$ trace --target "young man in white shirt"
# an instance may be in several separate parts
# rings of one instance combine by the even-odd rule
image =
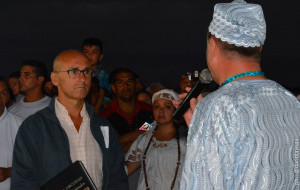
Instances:
[[[5,81],[3,77],[0,77],[0,189],[3,190],[9,190],[10,188],[10,181],[12,166],[12,160],[13,146],[15,138],[18,128],[22,122],[24,120],[23,119],[13,114],[8,112],[6,108],[6,104],[8,103],[9,97],[9,91],[8,86]]]
[[[42,90],[43,84],[45,79],[47,75],[47,70],[46,66],[42,63],[34,60],[27,60],[23,62],[23,65],[20,71],[20,76],[19,80],[20,86],[20,91],[24,93],[25,97],[10,107],[9,106],[9,111],[25,119],[29,116],[42,109],[48,106],[51,100],[51,98],[45,95]]]

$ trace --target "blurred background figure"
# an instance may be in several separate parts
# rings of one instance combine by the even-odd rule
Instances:
[[[91,86],[90,91],[86,99],[89,104],[94,107],[97,105],[98,100],[101,89],[99,85],[99,80],[95,77],[93,77],[91,81]],[[101,108],[100,106],[100,111],[104,109],[112,103],[111,99],[105,96],[102,101]]]
[[[179,86],[180,87],[179,92],[180,93],[184,93],[186,92],[185,88],[186,90],[186,87],[192,87],[192,81],[190,80],[189,79],[187,75],[182,75],[181,78]]]
[[[53,84],[50,78],[51,77],[47,77],[44,84],[43,89],[44,93],[48,96],[50,97],[57,96],[57,87],[54,85]]]
[[[19,77],[19,72],[14,72],[10,74],[8,78],[8,85],[9,87],[12,91],[15,98],[15,102],[17,102],[25,96],[20,92]]]
[[[191,87],[196,83],[199,78],[199,71],[197,70],[192,71],[194,72],[187,72],[186,74],[182,75],[181,76],[181,80],[179,85],[180,89],[179,88],[179,93],[185,93],[186,91],[186,87]]]
[[[300,102],[300,88],[291,88],[293,89],[289,89],[296,97]]]
[[[154,93],[159,91],[165,88],[161,83],[157,82],[153,83],[151,83],[146,89],[152,96]]]
[[[139,76],[139,75],[136,74],[136,91],[138,92],[144,90],[145,90],[146,87],[142,80]]]
[[[152,100],[152,96],[148,91],[144,90],[140,90],[142,91],[138,91],[137,94],[137,100],[143,102],[148,103],[146,104],[152,105],[151,98]]]

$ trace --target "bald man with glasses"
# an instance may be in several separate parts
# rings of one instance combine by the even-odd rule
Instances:
[[[79,160],[83,163],[98,189],[128,189],[128,180],[124,168],[124,156],[118,136],[108,121],[94,112],[93,108],[88,105],[84,100],[90,89],[93,72],[90,61],[80,52],[76,50],[68,50],[61,53],[55,58],[51,75],[52,83],[57,86],[58,92],[57,98],[53,99],[49,106],[25,120],[21,126],[17,135],[14,149],[12,179],[11,189],[37,189],[75,161]]]

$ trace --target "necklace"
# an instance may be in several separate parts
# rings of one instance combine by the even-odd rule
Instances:
[[[144,175],[145,178],[146,190],[150,190],[149,186],[148,185],[146,169],[146,164],[145,159],[146,161],[146,155],[151,143],[156,130],[157,130],[157,126],[153,131],[152,135],[147,146],[142,158],[143,167]],[[176,137],[178,148],[178,158],[175,174],[174,178],[172,182],[171,189],[172,190],[175,184],[176,179],[179,168],[180,162],[180,148],[179,139],[180,138]]]
[[[241,73],[231,77],[224,81],[221,85],[221,87],[239,78],[249,76],[253,76],[262,75],[263,77],[264,73],[261,71],[254,71],[250,72],[247,72]]]

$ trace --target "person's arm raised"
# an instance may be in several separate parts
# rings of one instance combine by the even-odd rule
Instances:
[[[202,98],[202,93],[200,93],[197,98],[196,100],[196,98],[192,98],[190,101],[190,106],[186,112],[185,112],[183,116],[187,124],[187,126],[189,126],[191,119],[193,115],[194,110],[197,104]],[[177,109],[178,107],[182,101],[183,98],[184,99],[187,95],[189,93],[181,93],[183,94],[179,94],[178,96],[181,100],[177,101],[173,101],[173,104]],[[191,89],[190,87],[186,87],[185,91],[189,92]]]
[[[139,135],[145,132],[146,131],[141,131],[137,129],[136,129],[132,131],[127,133],[120,136],[120,141],[122,145],[123,151],[126,152],[130,149],[132,143],[136,140]]]

